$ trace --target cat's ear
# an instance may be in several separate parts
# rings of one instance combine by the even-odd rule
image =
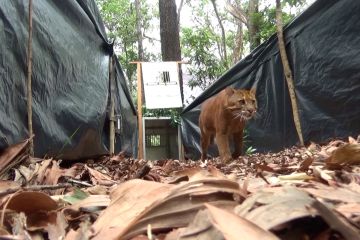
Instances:
[[[256,94],[256,88],[254,87],[253,86],[250,90],[250,95],[251,93],[254,97]]]
[[[235,89],[231,87],[227,87],[225,90],[226,94],[229,96],[231,96],[235,91]]]

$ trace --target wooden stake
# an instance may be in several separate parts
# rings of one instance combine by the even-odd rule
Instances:
[[[109,78],[110,98],[110,117],[109,144],[109,154],[112,155],[114,154],[115,150],[115,126],[114,102],[114,97],[113,88],[114,84],[113,67],[113,58],[111,55],[109,58]]]
[[[141,63],[139,62],[137,62],[137,98],[138,118],[138,159],[143,159],[144,155],[143,148],[143,130],[142,111],[142,90],[141,92],[142,84],[142,78]]]
[[[276,18],[277,32],[279,48],[280,54],[282,61],[284,72],[285,77],[287,82],[292,108],[293,116],[295,125],[300,142],[300,143],[303,147],[304,143],[302,132],[300,119],[298,110],[297,101],[295,93],[293,80],[292,75],[292,71],[291,71],[286,52],[283,31],[282,14],[280,0],[276,0]]]
[[[28,41],[27,68],[27,105],[28,125],[28,129],[30,141],[29,146],[30,152],[30,156],[34,156],[34,145],[32,136],[33,136],[32,112],[32,0],[29,0],[29,4],[28,9],[29,13],[28,17],[29,21],[28,37]]]

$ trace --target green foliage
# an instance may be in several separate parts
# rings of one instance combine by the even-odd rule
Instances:
[[[216,47],[216,37],[212,31],[208,28],[204,27],[192,28],[187,28],[183,27],[182,30],[182,36],[181,40],[182,48],[183,55],[190,60],[191,64],[188,69],[192,78],[188,85],[192,88],[198,86],[205,89],[221,75],[221,73],[225,71],[225,65],[214,52],[216,52],[215,45]]]
[[[71,195],[65,195],[63,198],[64,201],[71,204],[74,204],[81,201],[90,196],[90,194],[81,190],[82,189],[77,188],[76,187]]]
[[[137,34],[136,27],[137,22],[134,0],[96,0],[98,6],[106,28],[109,39],[115,39],[115,45],[114,47],[120,62],[126,74],[129,81],[135,81],[134,77],[136,72],[136,64],[132,64],[129,62],[138,60]],[[141,7],[142,21],[141,23],[142,29],[150,29],[150,21],[152,18],[150,7],[145,1],[142,1]],[[135,89],[129,89],[132,91]]]
[[[147,108],[143,106],[143,116],[146,117],[170,117],[171,119],[171,123],[173,126],[178,125],[180,125],[180,116],[182,109],[180,108],[159,109],[145,109]]]
[[[246,150],[245,153],[246,155],[250,155],[256,152],[257,150],[258,149],[251,147],[253,146],[249,146]]]
[[[272,35],[276,33],[276,11],[275,7],[268,7],[263,11],[258,13],[259,25],[259,30],[260,37],[262,42],[266,40]],[[292,14],[287,13],[282,11],[283,23],[286,24],[292,20],[295,16]]]
[[[301,8],[299,9],[303,8],[306,3],[306,0],[282,0],[282,5],[287,5],[291,7],[292,7]]]
[[[258,150],[257,149],[253,147],[251,141],[249,139],[249,132],[247,128],[244,129],[243,138],[244,148],[246,149],[245,152],[246,155],[249,155],[254,153]]]
[[[190,62],[187,67],[192,78],[189,83],[190,88],[198,86],[205,89],[221,76],[227,70],[226,63],[231,63],[232,50],[235,49],[236,31],[238,22],[225,10],[223,1],[216,1],[220,17],[225,28],[228,59],[221,59],[220,47],[221,33],[219,25],[214,12],[213,6],[209,0],[196,0],[198,1],[185,0],[185,4],[191,12],[191,17],[181,23],[181,43],[183,59]],[[138,59],[136,20],[136,12],[134,0],[96,0],[106,27],[109,38],[116,39],[115,44],[115,49],[119,60],[130,82],[135,82],[136,64],[129,63]],[[259,0],[259,12],[251,16],[260,31],[258,33],[262,42],[276,32],[275,9],[275,1]],[[157,1],[141,0],[141,6],[142,20],[141,24],[143,32],[157,30],[152,28],[153,20],[159,18],[158,6]],[[288,9],[302,10],[307,0],[282,0],[283,10],[283,22],[287,23],[296,15]],[[160,47],[157,53],[150,54],[147,48],[149,45],[144,44],[145,60],[152,61],[160,59]],[[249,39],[248,29],[243,24],[243,48],[245,52],[248,51]],[[151,110],[147,114],[158,116],[173,116],[171,111],[166,110],[159,112]],[[248,11],[249,0],[242,0],[240,6],[246,15]],[[135,88],[136,84],[130,84],[133,98],[136,99]],[[147,39],[150,44],[154,40]],[[182,13],[181,15],[182,19],[186,15]]]
[[[252,16],[254,23],[258,26],[259,34],[261,42],[265,41],[271,36],[276,33],[276,14],[275,1],[271,2],[263,0],[259,2],[264,5],[260,11]],[[293,9],[293,8],[297,9],[297,13],[301,11],[305,5],[306,0],[283,0],[282,3],[283,8],[289,9]],[[297,14],[287,11],[282,11],[283,24],[289,23]]]

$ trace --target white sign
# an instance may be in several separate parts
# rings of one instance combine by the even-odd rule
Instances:
[[[167,108],[173,108],[182,107],[182,103],[181,99],[179,79],[178,68],[178,62],[160,62],[158,63],[142,63],[142,72],[144,88],[146,108],[150,109]]]

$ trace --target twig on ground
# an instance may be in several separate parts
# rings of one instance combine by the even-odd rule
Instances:
[[[65,184],[51,185],[35,185],[22,187],[10,188],[4,191],[0,191],[0,197],[8,195],[16,192],[20,190],[27,191],[32,191],[49,190],[53,190],[57,189],[64,188],[72,187],[72,184],[68,183],[63,183]]]
[[[68,179],[66,180],[70,183],[73,183],[81,185],[88,187],[92,187],[95,186],[91,184],[83,181],[80,181],[72,179]]]

